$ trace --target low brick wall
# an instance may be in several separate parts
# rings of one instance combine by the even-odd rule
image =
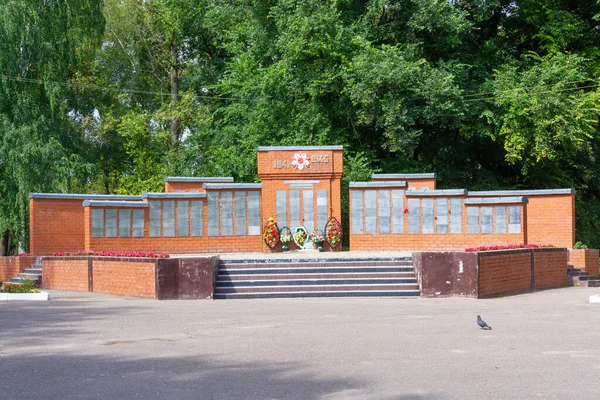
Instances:
[[[534,289],[537,290],[560,287],[568,284],[568,271],[567,273],[568,254],[567,250],[563,248],[544,248],[533,250],[534,264]]]
[[[567,248],[541,248],[539,249],[523,249],[477,252],[431,252],[413,253],[413,259],[422,297],[460,296],[481,298],[508,295],[564,286],[568,283],[567,270]]]
[[[44,257],[42,261],[43,269],[43,276],[42,287],[46,289],[85,291],[114,295],[158,299],[195,299],[212,298],[218,272],[218,257],[207,257],[172,259],[136,258],[106,257]]]
[[[575,268],[583,270],[593,277],[600,275],[599,264],[600,264],[599,249],[569,249],[568,255],[569,257],[569,263]]]
[[[478,297],[487,297],[510,294],[527,292],[531,290],[531,250],[504,250],[502,251],[491,251],[478,253],[479,260],[478,264],[479,274],[479,282]]]
[[[25,268],[27,268],[36,262],[36,257],[20,257],[12,256],[10,257],[0,257],[0,281],[8,281],[9,279],[17,277],[17,274],[23,272]]]

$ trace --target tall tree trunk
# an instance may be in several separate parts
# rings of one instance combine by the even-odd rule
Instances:
[[[177,41],[177,37],[175,32],[173,32],[172,37],[170,49],[171,61],[170,75],[171,87],[171,94],[173,102],[174,108],[175,109],[177,105],[178,101],[178,75],[179,77],[178,68]],[[173,147],[177,147],[179,144],[179,118],[176,116],[174,116],[171,125],[171,135]]]
[[[2,235],[0,239],[0,256],[9,256],[11,251],[10,248],[12,244],[12,236],[10,232],[11,231],[7,231],[2,234]]]

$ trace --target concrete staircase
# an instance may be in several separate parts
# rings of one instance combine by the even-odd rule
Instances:
[[[41,258],[38,258],[35,263],[29,267],[24,269],[23,273],[18,273],[17,277],[12,278],[8,281],[3,283],[3,286],[12,285],[21,285],[24,280],[33,280],[35,288],[40,288],[42,283],[42,269]]]
[[[392,258],[314,258],[308,256],[304,259],[293,259],[289,258],[271,259],[221,260],[214,299],[294,298],[323,297],[381,297],[418,298],[420,294],[411,257]]]

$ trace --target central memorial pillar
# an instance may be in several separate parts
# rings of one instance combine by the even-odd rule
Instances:
[[[341,222],[341,179],[343,168],[343,146],[273,146],[273,147],[258,147],[258,172],[262,181],[261,200],[261,213],[263,220],[263,226],[270,217],[275,218],[280,229],[285,225],[293,231],[296,227],[303,226],[310,232],[316,229],[324,230],[326,224],[329,218],[335,217]]]

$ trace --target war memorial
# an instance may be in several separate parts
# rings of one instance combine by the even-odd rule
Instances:
[[[125,196],[110,195],[30,193],[30,258],[43,260],[43,287],[155,298],[294,297],[319,296],[382,296],[403,297],[456,295],[486,297],[568,285],[568,269],[579,269],[579,275],[598,276],[598,253],[575,251],[575,189],[472,191],[465,189],[437,189],[435,173],[403,174],[374,174],[370,182],[349,182],[348,251],[341,252],[343,148],[339,146],[258,147],[257,151],[259,183],[235,183],[231,177],[165,177],[165,192]],[[28,257],[2,269],[4,281],[25,269],[30,261]],[[226,260],[220,254],[251,253],[249,259]],[[133,257],[135,252],[149,252],[171,258]],[[403,252],[410,256],[386,257],[384,252]],[[103,257],[88,256],[102,251]]]

